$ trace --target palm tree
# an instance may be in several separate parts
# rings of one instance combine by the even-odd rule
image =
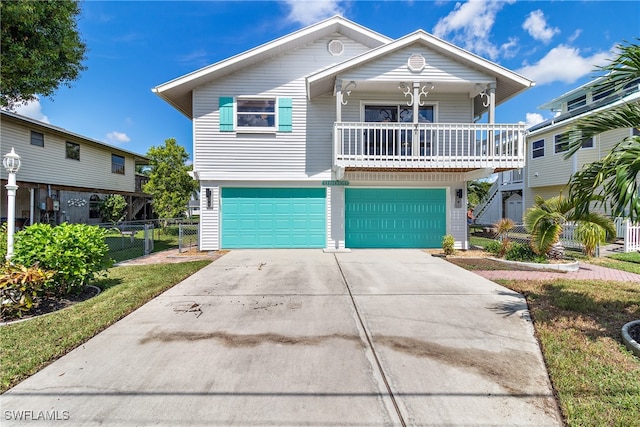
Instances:
[[[575,200],[577,210],[583,213],[589,212],[591,202],[595,201],[594,206],[608,206],[614,216],[629,216],[632,221],[640,219],[640,199],[638,181],[638,175],[640,171],[640,134],[634,131],[634,134],[619,141],[605,157],[598,161],[585,165],[582,170],[573,175],[569,183],[569,197]],[[640,100],[635,100],[578,120],[566,135],[569,139],[569,148],[565,158],[571,157],[581,146],[583,141],[610,130],[627,128],[640,129]],[[607,90],[620,91],[634,83],[639,85],[640,73],[640,47],[637,43],[619,47],[619,54],[610,64],[599,69],[608,73],[605,78],[593,87],[598,90]]]
[[[532,234],[531,246],[535,253],[541,255],[548,255],[553,258],[558,258],[551,253],[555,245],[559,244],[559,239],[565,225],[570,222],[578,224],[589,224],[594,227],[602,229],[607,239],[615,236],[616,231],[613,223],[610,218],[600,213],[590,212],[585,213],[576,208],[575,200],[560,195],[546,200],[539,196],[535,197],[535,206],[526,211],[524,222],[526,230]],[[563,248],[556,248],[557,253],[564,252]]]

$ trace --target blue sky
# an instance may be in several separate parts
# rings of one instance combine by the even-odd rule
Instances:
[[[85,64],[88,68],[70,88],[62,87],[51,99],[45,98],[21,108],[18,112],[103,142],[144,155],[152,145],[162,145],[165,139],[172,137],[192,153],[192,128],[190,120],[152,93],[153,87],[282,36],[325,18],[338,14],[389,37],[398,38],[419,29],[426,31],[535,80],[536,86],[498,108],[496,121],[501,123],[522,122],[533,124],[553,116],[552,112],[537,110],[538,106],[590,80],[596,65],[604,65],[612,56],[615,45],[624,41],[633,42],[640,34],[640,1],[551,1],[475,0],[468,2],[412,1],[313,1],[297,0],[293,1],[83,1],[78,27],[88,49]]]

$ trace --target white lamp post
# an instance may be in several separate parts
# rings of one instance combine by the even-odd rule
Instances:
[[[6,185],[8,201],[7,206],[7,250],[6,259],[9,260],[13,254],[14,235],[15,227],[15,203],[16,191],[18,187],[16,184],[16,174],[20,167],[20,156],[16,154],[12,146],[11,152],[5,155],[3,159],[3,165],[8,173],[8,184]]]

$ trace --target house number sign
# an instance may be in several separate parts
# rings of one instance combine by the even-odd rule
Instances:
[[[327,181],[322,181],[322,185],[327,186],[347,186],[349,185],[349,181],[343,180],[331,180]]]

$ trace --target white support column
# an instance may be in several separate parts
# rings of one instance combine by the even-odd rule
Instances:
[[[495,123],[495,91],[496,87],[495,83],[489,83],[487,89],[489,99],[488,114],[488,123]]]
[[[341,122],[342,120],[342,109],[343,101],[342,84],[342,80],[340,79],[336,79],[335,85],[336,101],[336,122]]]
[[[332,187],[327,187],[326,201],[327,203],[327,245],[323,252],[350,252],[350,250],[345,248],[345,187],[341,186],[334,186]]]

